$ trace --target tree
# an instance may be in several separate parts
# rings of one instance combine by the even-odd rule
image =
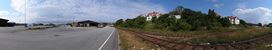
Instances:
[[[270,23],[266,26],[268,27],[272,27],[272,23]]]
[[[198,29],[205,30],[212,30],[223,27],[227,27],[231,26],[231,24],[228,18],[226,17],[221,18],[213,9],[209,9],[208,12],[208,14],[204,13],[203,13],[200,11],[195,11],[191,9],[182,7],[183,6],[179,6],[172,11],[168,13],[164,14],[157,18],[158,17],[153,17],[151,21],[152,22],[147,22],[145,18],[141,15],[137,17],[132,19],[128,19],[125,21],[118,20],[116,23],[116,25],[121,25],[123,27],[132,28],[147,29],[143,27],[146,27],[154,29],[168,30],[175,31],[187,31],[200,30]],[[243,25],[247,25],[246,21],[240,20],[240,23]],[[175,15],[179,15],[182,17],[179,19],[177,19],[173,16]]]
[[[262,24],[260,23],[258,23],[257,26],[262,26]]]
[[[152,17],[151,22],[155,22],[157,19],[157,17]]]
[[[246,23],[247,22],[241,19],[240,20],[240,25],[244,27],[248,27],[249,25],[250,24]]]
[[[209,9],[208,11],[208,15],[204,18],[206,19],[210,19],[208,20],[207,20],[205,24],[208,30],[209,29],[213,29],[217,27],[221,27],[222,25],[220,22],[220,16],[218,16],[214,10]]]
[[[132,21],[134,20],[130,19],[126,19],[125,22],[124,21],[121,25],[122,27],[131,28],[133,27],[133,22]]]
[[[245,25],[247,24],[244,20],[240,19],[240,24]]]
[[[120,19],[116,21],[114,25],[116,26],[120,25],[124,22],[123,19]]]
[[[139,16],[135,18],[133,22],[134,27],[137,28],[143,28],[145,26],[146,20],[145,19],[147,18],[140,16]]]
[[[179,21],[178,21],[176,26],[175,29],[177,30],[188,31],[192,29],[192,26],[189,24],[185,22]]]
[[[184,9],[184,7],[182,6],[177,6],[174,10],[169,13],[169,14],[174,15],[178,15],[182,14],[182,13]]]
[[[218,16],[214,10],[215,9],[209,9],[208,11],[208,15],[211,17],[218,17]]]
[[[169,14],[165,14],[161,15],[157,20],[156,18],[155,24],[155,28],[160,28],[158,29],[162,28],[166,28],[169,24],[168,21],[169,23],[168,16],[169,18]]]
[[[226,17],[220,19],[220,23],[221,23],[223,27],[227,27],[231,26],[231,24],[228,18]]]
[[[122,27],[133,28],[137,28],[141,29],[145,26],[146,22],[145,18],[146,20],[146,18],[142,16],[139,16],[133,19],[128,19],[124,21],[126,22],[122,22],[122,20],[121,19],[116,22],[116,25],[121,24]]]

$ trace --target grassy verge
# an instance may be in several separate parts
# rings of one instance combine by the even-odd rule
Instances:
[[[132,32],[122,30],[118,30],[120,34],[119,33],[120,37],[120,41],[121,41],[119,45],[121,46],[121,50],[159,50],[158,46],[157,48],[156,45],[147,41],[145,41],[142,39],[138,37]]]
[[[179,43],[188,43],[188,42],[192,44],[210,43],[212,44],[225,43],[231,43],[235,41],[239,41],[246,40],[262,36],[268,34],[272,33],[272,29],[270,28],[253,27],[249,27],[249,28],[230,29],[222,28],[223,29],[214,30],[210,30],[194,31],[187,31],[179,32],[175,32],[160,30],[153,30],[155,29],[151,30],[152,29],[146,30],[140,29],[124,28],[127,29],[143,32],[151,32],[151,34],[159,35],[159,36],[176,37],[181,37],[192,38],[190,39],[185,41],[181,39],[172,39],[178,42]]]
[[[260,28],[262,29],[258,28],[250,28],[246,29],[242,29],[230,31],[215,32],[207,33],[208,34],[198,36],[198,37],[191,40],[190,41],[190,42],[195,43],[202,43],[200,42],[205,43],[209,42],[212,43],[231,43],[235,41],[239,41],[248,40],[254,38],[255,38],[268,34],[272,32],[272,29],[268,28],[264,29],[266,28]]]
[[[272,50],[272,48],[271,44],[268,44],[264,45],[266,44],[262,44],[260,45],[259,45],[255,47],[250,49],[251,50]],[[268,46],[269,45],[271,46]]]

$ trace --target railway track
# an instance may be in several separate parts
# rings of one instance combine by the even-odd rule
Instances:
[[[175,50],[247,50],[251,48],[252,47],[256,46],[258,44],[272,43],[272,39],[269,38],[272,38],[272,34],[266,35],[265,36],[252,39],[243,41],[241,41],[234,43],[224,44],[208,45],[200,45],[184,44],[179,44],[173,41],[161,38],[150,36],[149,37],[148,33],[140,32],[133,31],[131,30],[127,30],[130,31],[135,32],[136,35],[144,39],[145,40],[149,41],[160,46],[171,48],[173,48]]]

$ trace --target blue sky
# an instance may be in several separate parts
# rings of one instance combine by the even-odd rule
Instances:
[[[0,4],[1,2],[0,6],[0,10],[3,10],[12,11],[12,7],[10,6],[11,2],[10,0],[1,0]]]
[[[151,0],[153,1],[149,1],[157,4],[159,4],[163,5],[166,9],[168,11],[169,11],[173,10],[176,6],[180,6],[180,5],[184,7],[193,9],[194,10],[201,11],[206,13],[208,10],[209,9],[214,9],[223,16],[226,16],[233,15],[232,13],[235,9],[240,8],[250,8],[263,7],[272,8],[271,4],[272,5],[271,1],[272,3],[272,0]],[[218,4],[222,4],[222,6],[216,7],[215,5]]]
[[[27,9],[25,14],[25,0],[0,0],[0,18],[3,18],[8,19],[12,22],[16,22],[23,23],[24,21],[24,15],[27,14],[27,21],[28,23],[47,22],[47,23],[56,22],[60,23],[76,21],[87,20],[91,20],[103,22],[113,22],[119,19],[122,19],[133,18],[141,14],[145,14],[152,11],[156,11],[164,13],[166,13],[173,10],[176,6],[182,6],[188,8],[190,8],[197,11],[202,11],[203,13],[207,13],[208,9],[213,9],[222,16],[228,16],[232,15],[237,16],[241,19],[245,20],[252,23],[271,23],[272,21],[272,9],[271,10],[272,6],[272,0],[27,0]]]

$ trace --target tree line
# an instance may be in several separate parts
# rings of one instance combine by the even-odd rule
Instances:
[[[195,11],[191,9],[182,7],[183,6],[178,6],[178,7],[168,13],[160,15],[158,18],[154,17],[153,17],[151,21],[146,21],[146,18],[143,16],[137,16],[136,18],[130,19],[125,19],[127,20],[121,19],[117,20],[115,24],[114,25],[118,27],[132,28],[143,29],[157,29],[162,30],[179,31],[186,31],[203,30],[212,30],[220,28],[224,28],[232,26],[232,25],[227,17],[222,17],[218,14],[212,9],[210,9],[208,10],[208,14],[204,13],[203,13],[200,11]],[[240,25],[246,26],[246,22],[244,20],[240,20]],[[179,19],[175,19],[177,18],[173,15],[179,15],[182,17]]]

